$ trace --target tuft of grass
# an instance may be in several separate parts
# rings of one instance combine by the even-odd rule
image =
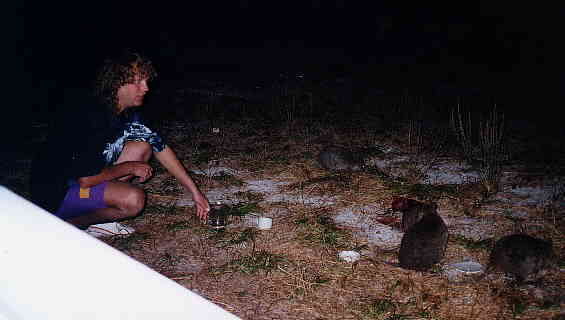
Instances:
[[[295,224],[298,225],[303,226],[307,224],[309,220],[309,218],[307,217],[304,217],[300,218],[294,221]]]
[[[435,319],[433,315],[428,311],[421,311],[416,315],[420,318],[429,319]]]
[[[318,216],[314,217],[306,217],[295,220],[295,224],[301,227],[298,238],[307,243],[327,247],[342,248],[349,247],[350,239],[351,238],[349,233],[343,230],[337,228],[335,224],[331,218],[327,216]]]
[[[455,196],[459,195],[458,186],[453,184],[444,184],[440,185],[423,183],[410,183],[406,178],[400,177],[394,177],[389,175],[375,167],[368,167],[364,170],[370,174],[374,174],[380,180],[396,195],[409,195],[424,200],[436,200],[445,196]]]
[[[273,163],[276,165],[286,165],[290,164],[290,160],[287,154],[270,154],[265,160]]]
[[[499,185],[502,174],[502,163],[506,160],[507,156],[506,145],[504,131],[504,119],[503,114],[500,118],[495,107],[489,115],[488,119],[480,122],[479,135],[479,145],[482,163],[480,173],[481,182],[485,189],[485,199],[499,191]]]
[[[246,183],[245,182],[238,178],[224,171],[223,171],[219,174],[211,177],[213,178],[211,179],[231,186],[242,186]]]
[[[407,143],[410,153],[417,155],[421,155],[425,148],[425,135],[424,128],[422,122],[417,120],[411,119],[408,124],[408,139]]]
[[[441,198],[445,196],[457,196],[458,192],[457,185],[445,185],[423,184],[413,184],[407,183],[401,180],[390,180],[386,183],[393,193],[397,195],[408,195],[424,200],[436,200]]]
[[[224,204],[220,206],[215,210],[218,210],[220,214],[227,216],[231,216],[240,217],[259,211],[260,209],[257,202],[251,202],[247,203],[239,203],[231,205]]]
[[[467,112],[464,117],[461,111],[460,105],[458,103],[456,112],[454,108],[451,113],[451,127],[459,144],[462,149],[465,160],[471,163],[475,160],[474,152],[474,142],[473,140],[474,136],[471,113]]]
[[[204,238],[217,242],[221,242],[229,236],[230,236],[230,233],[228,232],[223,228],[219,229],[210,228],[207,226],[205,226],[199,229],[200,234],[202,234]],[[197,231],[198,229],[194,230]]]
[[[250,191],[238,191],[233,195],[240,199],[244,199],[245,201],[252,202],[259,202],[264,200],[264,196],[262,193]]]
[[[440,264],[434,264],[429,271],[430,273],[435,274],[441,274],[442,272],[442,268]]]
[[[477,240],[470,239],[460,235],[454,235],[450,237],[452,237],[453,241],[462,246],[468,249],[475,250],[486,250],[490,249],[493,245],[494,241],[492,238],[485,239],[477,241]]]
[[[362,307],[362,312],[363,316],[367,318],[380,319],[385,315],[392,313],[389,317],[394,315],[394,313],[397,307],[393,301],[388,299],[374,299]]]
[[[235,216],[244,216],[254,212],[259,211],[258,203],[254,202],[249,202],[251,203],[239,203],[233,206],[230,215]]]
[[[218,241],[220,247],[224,248],[225,247],[236,246],[248,243],[249,242],[255,243],[255,239],[259,231],[254,228],[248,228],[242,231],[231,235],[230,239],[226,239],[224,237]]]
[[[452,111],[451,122],[452,129],[463,151],[463,155],[466,161],[471,165],[479,163],[480,181],[484,188],[483,197],[488,198],[499,190],[500,181],[502,174],[502,165],[508,158],[503,114],[498,114],[496,105],[485,120],[480,120],[478,129],[473,128],[470,111],[464,118],[458,105],[456,114],[455,110]]]
[[[410,317],[406,315],[398,314],[394,314],[386,318],[386,320],[405,320],[410,319]]]
[[[253,251],[251,254],[243,256],[233,260],[222,266],[218,267],[212,267],[209,271],[214,274],[220,274],[230,272],[239,272],[247,274],[254,274],[262,271],[267,274],[278,268],[281,265],[289,261],[284,256],[271,253],[265,250]]]
[[[186,221],[176,221],[178,222],[171,223],[166,225],[166,229],[171,232],[182,231],[180,230],[185,230],[191,227],[192,224],[190,222]]]
[[[516,317],[524,313],[528,307],[527,303],[521,300],[516,298],[512,298],[509,302],[512,313],[514,317]]]

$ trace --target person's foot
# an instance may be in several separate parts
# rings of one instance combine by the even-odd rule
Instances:
[[[117,222],[112,222],[110,223],[96,224],[88,227],[85,231],[89,234],[97,238],[101,237],[105,237],[119,235],[127,235],[136,231],[131,227],[121,224]]]

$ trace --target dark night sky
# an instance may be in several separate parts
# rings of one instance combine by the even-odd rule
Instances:
[[[121,47],[136,48],[152,58],[159,69],[161,80],[184,79],[198,72],[223,71],[249,75],[265,70],[276,72],[291,69],[345,71],[383,86],[388,82],[402,85],[404,81],[427,83],[441,80],[474,87],[486,86],[490,89],[508,94],[544,91],[556,92],[562,84],[563,51],[560,45],[564,11],[559,7],[540,6],[492,1],[474,1],[470,4],[412,5],[356,5],[351,1],[304,1],[299,5],[291,5],[287,2],[251,1],[209,1],[207,5],[155,1],[145,4],[141,2],[123,2],[119,4],[101,1],[69,4],[42,1],[32,2],[28,0],[21,3],[16,11],[16,53],[23,69],[18,72],[20,84],[38,94],[28,94],[30,104],[41,105],[47,91],[54,87],[79,86],[92,77],[96,65],[103,57]]]

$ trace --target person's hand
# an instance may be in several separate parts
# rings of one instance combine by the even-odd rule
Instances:
[[[208,201],[201,192],[197,191],[193,193],[193,199],[196,205],[196,213],[199,218],[203,221],[207,220],[210,209],[210,206]]]
[[[141,161],[130,161],[132,162],[127,162],[129,174],[134,177],[137,177],[139,182],[144,182],[152,176],[152,167],[146,163]]]

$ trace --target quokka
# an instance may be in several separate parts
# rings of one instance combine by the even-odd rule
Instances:
[[[402,212],[402,229],[404,233],[402,240],[398,257],[401,268],[423,271],[427,270],[443,259],[447,245],[449,235],[447,227],[443,220],[438,213],[436,204],[429,204],[406,198],[398,198],[393,201],[392,206],[393,211],[398,211]]]
[[[489,263],[487,271],[501,271],[514,276],[517,282],[530,281],[534,281],[545,274],[548,269],[556,265],[556,257],[551,242],[535,238],[525,234],[514,234],[503,237],[496,242],[490,256]]]
[[[339,147],[335,146],[328,146],[321,150],[318,156],[318,161],[322,168],[331,171],[355,171],[361,169],[361,164],[356,158],[352,151],[349,151],[344,148]]]

